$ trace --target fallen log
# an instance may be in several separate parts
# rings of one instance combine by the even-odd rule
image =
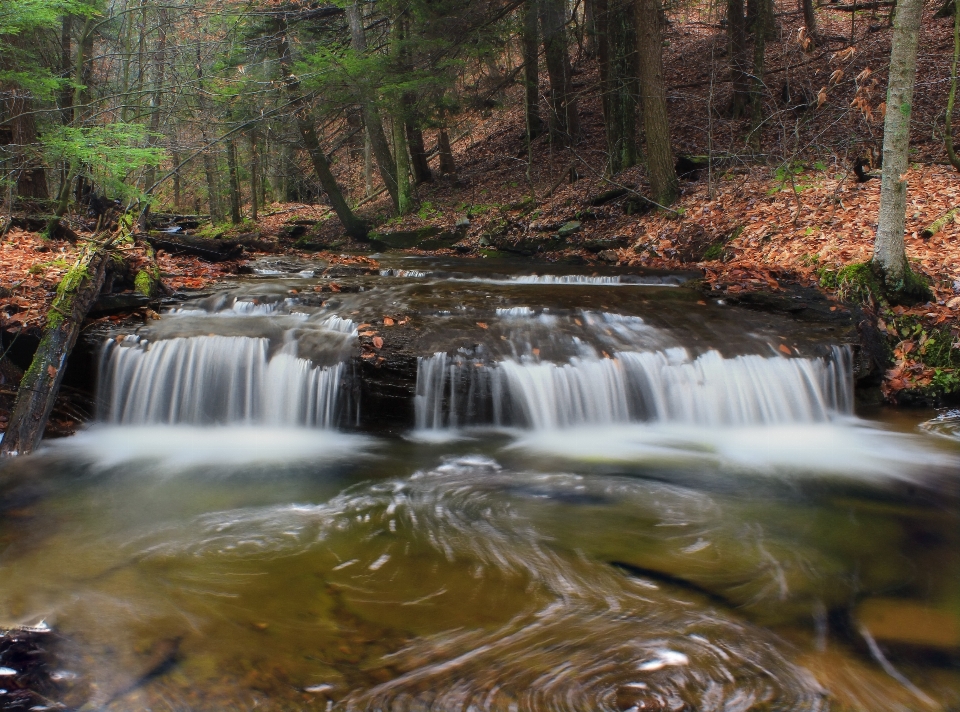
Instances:
[[[98,296],[104,281],[107,264],[111,256],[111,249],[120,232],[99,241],[89,243],[82,248],[75,263],[62,279],[48,314],[45,330],[31,365],[22,378],[6,432],[0,446],[0,457],[31,453],[39,443],[60,389],[68,358],[76,342],[82,323]]]
[[[931,238],[951,221],[960,215],[960,205],[948,211],[938,218],[921,232],[921,236],[928,239]]]
[[[171,254],[189,254],[194,255],[206,261],[217,262],[225,261],[239,258],[243,252],[244,247],[235,240],[218,240],[194,237],[185,235],[171,234],[164,233],[160,235],[152,234],[137,236],[143,238],[156,249],[161,249]]]

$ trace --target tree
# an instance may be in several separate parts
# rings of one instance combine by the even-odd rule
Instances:
[[[578,141],[580,128],[577,104],[572,85],[572,70],[569,57],[569,41],[566,29],[567,14],[567,3],[563,0],[540,0],[540,19],[544,50],[550,85],[550,98],[551,110],[549,120],[551,140],[560,145],[567,145]]]
[[[543,123],[539,109],[539,39],[537,22],[538,18],[538,0],[525,0],[521,8],[522,18],[521,38],[524,67],[524,85],[526,128],[528,141],[532,141],[543,133]]]
[[[912,274],[907,263],[904,240],[907,188],[906,174],[909,167],[909,145],[910,125],[917,64],[916,64],[923,0],[899,0],[894,24],[884,126],[883,157],[879,219],[872,262],[881,274],[887,291],[895,298],[908,298],[918,296],[926,290]]]
[[[276,48],[283,84],[291,106],[294,110],[297,127],[312,162],[316,175],[347,234],[357,239],[366,240],[369,232],[366,224],[351,211],[336,180],[331,171],[329,162],[323,150],[314,124],[311,118],[308,104],[300,93],[300,83],[291,70],[292,62],[287,34],[287,23],[285,18],[278,19],[275,26]]]
[[[636,80],[638,73],[638,57],[636,45],[636,23],[633,11],[633,3],[628,0],[594,0],[594,25],[596,38],[608,159],[607,173],[614,175],[636,163],[636,98],[638,91]]]
[[[662,50],[663,44],[658,0],[638,0],[637,11],[639,50],[639,72],[642,97],[643,122],[646,140],[648,176],[650,181],[653,200],[660,205],[669,206],[677,199],[679,190],[671,144],[669,121],[662,61]]]
[[[728,0],[727,7],[728,33],[728,46],[733,90],[729,112],[733,118],[739,118],[744,115],[749,97],[749,76],[747,60],[746,20],[744,12],[745,8],[744,0]]]
[[[951,67],[951,83],[948,98],[945,122],[945,134],[944,138],[946,151],[951,164],[960,172],[960,158],[955,151],[952,133],[952,125],[957,86],[957,69],[960,58],[960,0],[953,0],[954,10],[954,55]]]

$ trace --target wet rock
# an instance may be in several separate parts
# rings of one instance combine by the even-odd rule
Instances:
[[[563,241],[557,236],[553,235],[551,236],[530,236],[514,240],[508,239],[502,239],[494,241],[492,245],[501,251],[519,255],[528,256],[544,252],[558,250],[563,247]]]
[[[442,232],[440,228],[433,226],[427,226],[416,230],[398,231],[387,233],[379,233],[371,234],[372,238],[392,249],[407,249],[415,247],[424,240],[438,235]]]
[[[619,261],[619,256],[616,250],[610,249],[606,249],[598,253],[598,258],[604,261],[608,262],[615,263]]]
[[[50,709],[51,700],[60,697],[59,685],[52,674],[55,664],[54,646],[58,640],[46,626],[0,630],[0,709],[7,710]],[[61,676],[61,683],[67,681],[66,676]]]
[[[415,246],[419,249],[424,250],[434,250],[451,248],[456,243],[463,239],[465,233],[446,231],[439,234],[435,237],[429,238],[421,241]]]
[[[370,267],[353,265],[333,265],[323,270],[322,277],[349,277],[366,275],[378,273],[378,270]]]
[[[607,250],[617,249],[625,247],[629,244],[629,238],[625,236],[617,236],[586,241],[580,244],[587,251],[595,254]]]
[[[147,306],[154,301],[148,297],[134,292],[129,293],[113,294],[101,294],[96,301],[90,311],[90,316],[95,317],[131,311]]]
[[[577,221],[569,221],[561,226],[558,231],[559,238],[565,239],[581,231],[581,222]]]
[[[960,615],[911,601],[891,598],[873,598],[866,600],[858,606],[855,615],[858,622],[877,640],[881,642],[920,647],[946,651],[960,651]]]

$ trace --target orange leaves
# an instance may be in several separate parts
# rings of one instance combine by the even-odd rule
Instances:
[[[395,322],[392,318],[388,317],[384,317],[383,322],[384,326],[388,327],[393,326]]]
[[[477,326],[482,329],[488,329],[488,325],[486,323],[482,322],[476,322]]]
[[[791,351],[790,347],[785,344],[781,344],[778,346],[778,350],[788,356],[792,355],[792,351]]]
[[[382,349],[384,342],[381,336],[375,336],[372,340],[373,345],[377,350]]]

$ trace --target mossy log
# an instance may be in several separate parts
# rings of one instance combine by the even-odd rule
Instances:
[[[194,255],[205,261],[218,262],[236,259],[242,256],[244,247],[234,240],[209,239],[175,234],[150,234],[142,237],[156,249],[165,251],[171,254],[187,254]]]
[[[922,238],[931,238],[948,224],[952,220],[957,216],[960,216],[960,207],[956,207],[948,211],[938,218],[921,232]]]
[[[47,317],[45,330],[30,367],[23,376],[5,436],[0,444],[0,455],[26,454],[34,450],[41,439],[61,385],[68,358],[76,342],[82,323],[98,296],[104,281],[114,237],[96,243],[90,243],[83,248],[77,260],[61,281]]]

